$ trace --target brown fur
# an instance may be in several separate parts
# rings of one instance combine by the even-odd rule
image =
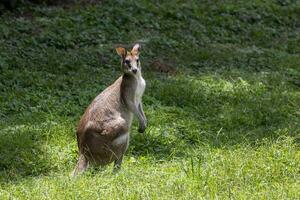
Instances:
[[[137,78],[133,74],[125,73],[120,77],[110,86],[97,96],[85,111],[78,125],[77,132],[76,131],[79,151],[79,157],[77,165],[73,173],[75,175],[82,172],[87,168],[89,163],[102,166],[110,163],[114,161],[116,166],[120,167],[123,155],[127,151],[129,136],[129,132],[132,120],[133,114],[137,115],[140,122],[140,131],[143,132],[146,127],[146,118],[142,109],[141,101],[137,107],[135,104],[135,96],[138,84]],[[117,52],[125,53],[123,48],[118,48]],[[122,62],[126,57],[122,56]]]

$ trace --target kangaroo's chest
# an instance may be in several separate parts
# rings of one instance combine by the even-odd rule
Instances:
[[[141,102],[142,97],[145,90],[146,84],[146,83],[142,76],[140,76],[137,80],[137,84],[135,94],[135,102],[137,103]]]

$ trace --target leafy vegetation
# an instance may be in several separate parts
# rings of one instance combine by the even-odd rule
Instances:
[[[93,4],[76,4],[65,7],[21,4],[14,13],[6,11],[2,14],[0,24],[0,199],[202,199],[298,199],[300,195],[300,153],[299,149],[300,119],[300,20],[300,1],[277,0],[267,1],[131,1],[104,1]],[[119,59],[114,49],[118,45],[126,45],[140,42],[143,46],[142,62],[147,88],[144,98],[145,110],[150,125],[144,135],[138,134],[136,121],[132,130],[130,146],[120,172],[114,175],[110,166],[103,169],[91,169],[84,175],[74,180],[69,177],[77,158],[77,146],[75,136],[75,128],[80,117],[93,98],[120,75]],[[158,59],[162,66],[172,66],[176,72],[168,74],[157,72],[150,67]]]

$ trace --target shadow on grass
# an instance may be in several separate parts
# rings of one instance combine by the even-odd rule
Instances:
[[[0,182],[4,182],[16,180],[21,177],[45,175],[52,171],[59,170],[62,166],[66,166],[69,161],[70,160],[75,158],[75,139],[71,136],[72,130],[68,125],[60,124],[50,121],[44,122],[46,123],[7,126],[0,131],[1,140],[0,141]]]

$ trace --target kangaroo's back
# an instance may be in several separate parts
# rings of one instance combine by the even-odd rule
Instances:
[[[98,122],[105,121],[107,117],[106,112],[108,112],[111,110],[117,109],[119,108],[121,103],[120,100],[120,94],[121,76],[120,78],[116,80],[113,84],[108,87],[97,96],[87,108],[84,113],[79,122],[77,128],[77,135],[80,134],[84,133],[84,132],[88,127],[91,122],[95,123]]]
[[[132,119],[131,112],[130,114],[122,101],[121,91],[122,77],[121,75],[116,81],[97,96],[88,107],[85,111],[78,124],[77,131],[77,137],[79,149],[83,151],[86,140],[84,138],[91,132],[97,132],[97,134],[106,136],[106,138],[115,138],[118,133],[122,128],[124,132],[128,131]]]

